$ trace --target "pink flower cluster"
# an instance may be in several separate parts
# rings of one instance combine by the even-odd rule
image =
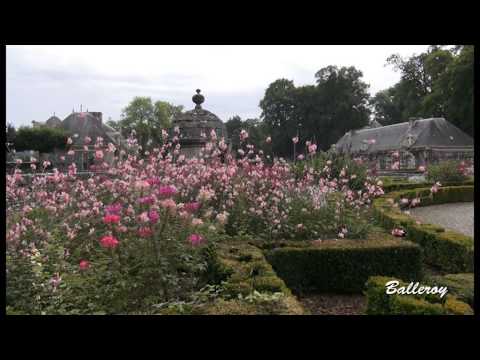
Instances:
[[[115,248],[119,245],[119,241],[113,236],[105,236],[101,238],[100,243],[102,247],[107,248]]]

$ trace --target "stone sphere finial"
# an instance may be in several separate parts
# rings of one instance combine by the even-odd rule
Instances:
[[[201,90],[199,89],[197,89],[196,91],[197,95],[196,93],[192,98],[192,101],[196,104],[195,108],[198,109],[202,108],[201,107],[202,102],[203,103],[205,99],[203,95],[200,94]]]

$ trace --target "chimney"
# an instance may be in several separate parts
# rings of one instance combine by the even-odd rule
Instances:
[[[416,122],[416,120],[419,118],[415,117],[410,117],[409,120],[409,127],[412,128],[415,126]]]

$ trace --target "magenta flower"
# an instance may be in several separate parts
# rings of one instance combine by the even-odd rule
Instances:
[[[191,234],[188,238],[188,240],[191,244],[193,246],[197,246],[204,242],[204,238],[201,235],[197,234]]]
[[[154,203],[154,198],[151,196],[148,196],[140,198],[139,197],[138,201],[140,204],[145,205],[145,204],[150,205]]]
[[[160,184],[160,179],[157,177],[153,177],[151,178],[150,178],[146,180],[151,186]]]
[[[162,186],[158,191],[159,195],[163,197],[170,197],[176,194],[176,188],[172,186]]]
[[[118,246],[119,242],[115,237],[108,235],[110,236],[104,236],[100,241],[101,246],[105,248],[115,248]]]
[[[159,215],[157,211],[155,210],[150,210],[148,213],[148,215],[150,222],[154,224],[158,222],[159,218]]]
[[[90,266],[90,265],[89,261],[85,260],[81,260],[79,264],[80,271],[81,270],[87,270]]]
[[[187,212],[192,213],[196,212],[200,207],[200,203],[198,202],[191,202],[186,204],[185,204],[184,208]]]
[[[121,219],[119,215],[109,214],[110,215],[105,215],[103,219],[103,222],[106,224],[114,223],[118,223],[120,220]]]
[[[118,214],[121,210],[122,209],[122,205],[117,203],[116,204],[112,204],[105,207],[105,211],[107,215],[118,215]]]

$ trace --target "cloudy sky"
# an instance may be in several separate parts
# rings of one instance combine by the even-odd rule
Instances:
[[[150,96],[154,101],[161,100],[184,106],[188,110],[194,107],[191,99],[195,89],[200,88],[206,99],[203,106],[216,114],[225,121],[232,116],[239,115],[243,118],[258,117],[261,111],[258,105],[268,85],[277,79],[284,78],[293,80],[296,86],[314,83],[314,73],[327,65],[354,66],[363,72],[365,82],[369,84],[371,95],[390,86],[399,80],[399,75],[389,66],[385,66],[386,57],[394,53],[409,56],[426,50],[428,45],[318,46],[150,46],[43,46],[7,46],[7,121],[17,126],[30,125],[32,120],[44,121],[54,113],[62,119],[74,109],[79,112],[81,103],[84,109],[103,112],[103,119],[119,119],[122,110],[134,96]]]

